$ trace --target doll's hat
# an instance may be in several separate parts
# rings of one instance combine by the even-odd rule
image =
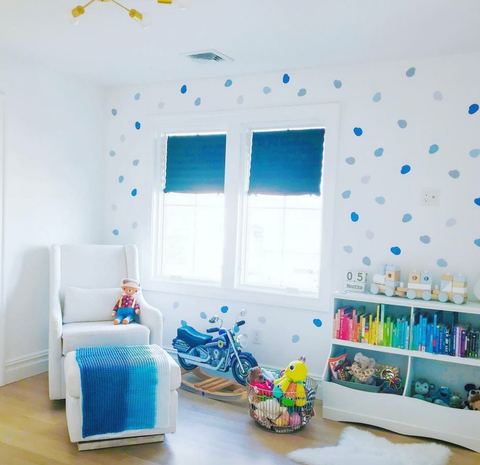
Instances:
[[[125,287],[124,286],[133,288],[139,290],[140,290],[141,285],[140,282],[134,279],[130,278],[126,278],[122,280],[122,282],[121,287]]]

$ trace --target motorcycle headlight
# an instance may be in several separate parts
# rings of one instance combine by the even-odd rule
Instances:
[[[248,336],[245,334],[238,334],[240,335],[236,336],[236,341],[239,346],[243,349],[247,347],[248,343]]]

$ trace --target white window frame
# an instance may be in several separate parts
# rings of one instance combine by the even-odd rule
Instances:
[[[220,299],[328,312],[331,289],[331,274],[337,154],[338,148],[339,104],[320,104],[264,109],[223,112],[207,112],[192,114],[175,114],[167,116],[154,116],[155,138],[155,171],[152,181],[152,200],[150,206],[150,226],[148,234],[144,238],[144,249],[143,263],[144,289],[169,293],[208,297]],[[247,193],[250,150],[248,142],[249,132],[258,129],[280,129],[304,127],[325,127],[325,148],[323,161],[321,194],[322,202],[322,231],[321,238],[320,283],[318,293],[294,294],[266,288],[260,286],[240,285],[240,264],[246,212],[244,207]],[[203,282],[155,275],[155,265],[162,242],[159,238],[159,231],[163,226],[163,193],[162,189],[165,165],[166,134],[189,134],[207,132],[227,132],[227,152],[225,174],[225,217],[223,270],[221,283]]]

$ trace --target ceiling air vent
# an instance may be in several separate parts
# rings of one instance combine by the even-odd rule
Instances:
[[[233,61],[233,59],[215,50],[204,50],[206,51],[192,52],[181,54],[198,63],[217,62]]]

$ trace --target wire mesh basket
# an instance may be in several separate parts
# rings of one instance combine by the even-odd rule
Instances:
[[[248,398],[250,415],[260,427],[269,431],[277,433],[291,433],[300,429],[306,425],[315,414],[314,406],[318,385],[312,378],[308,377],[304,383],[305,393],[305,398],[296,398],[296,384],[292,383],[285,393],[279,398],[273,395],[272,389],[260,389],[256,386],[252,386],[247,382]]]

